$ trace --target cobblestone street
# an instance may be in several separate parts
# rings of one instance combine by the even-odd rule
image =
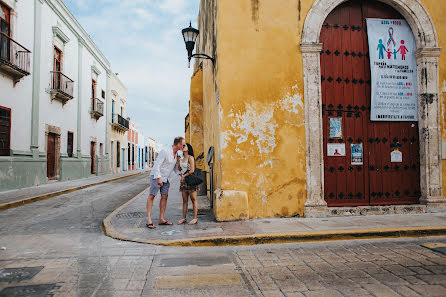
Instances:
[[[112,211],[147,187],[147,173],[78,191],[55,198],[0,212],[1,229],[0,234],[0,296],[77,296],[81,297],[98,296],[296,296],[446,296],[446,258],[444,254],[424,247],[424,243],[446,243],[446,237],[343,241],[228,247],[166,247],[115,240],[104,235],[101,226],[102,220]]]

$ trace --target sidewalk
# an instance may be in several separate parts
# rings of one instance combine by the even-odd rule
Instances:
[[[182,199],[179,190],[179,178],[174,178],[171,183],[167,208],[165,218],[174,223],[174,226],[161,226],[157,225],[159,214],[159,194],[155,199],[154,207],[152,211],[152,219],[157,229],[147,229],[146,224],[146,202],[148,194],[148,189],[117,209],[104,220],[105,231],[108,236],[118,239],[144,243],[175,246],[189,246],[236,245],[270,243],[278,243],[306,241],[355,239],[363,238],[408,237],[446,235],[446,213],[431,213],[404,215],[378,215],[320,218],[316,219],[304,218],[286,218],[260,219],[230,222],[216,222],[211,213],[208,200],[205,196],[198,197],[199,204],[198,219],[198,225],[176,225],[181,218]],[[191,203],[189,201],[188,222],[192,219]]]
[[[126,171],[121,173],[104,175],[67,181],[55,181],[47,184],[25,188],[0,192],[0,210],[6,209],[38,201],[54,197],[74,191],[109,182],[141,174],[148,170],[135,170],[133,171]]]

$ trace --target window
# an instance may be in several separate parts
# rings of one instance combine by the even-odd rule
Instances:
[[[96,87],[97,83],[93,78],[92,80],[92,98],[96,98]]]
[[[8,108],[0,107],[0,156],[9,156],[10,154],[10,148],[11,116],[11,110]]]
[[[3,35],[10,36],[10,10],[4,5],[0,2],[0,32],[3,33],[0,37],[0,58],[4,59],[9,60],[9,56],[10,54],[8,48],[9,50],[9,39]]]
[[[105,96],[105,92],[106,91],[102,90],[102,98],[105,99],[106,95]]]
[[[73,138],[74,140],[73,135],[74,135],[73,132],[68,132],[67,143],[67,153],[69,157],[73,157]]]
[[[54,74],[53,75],[53,89],[58,89],[60,90],[62,86],[61,87],[62,81],[61,83],[62,77],[61,78],[62,64],[62,51],[60,50],[56,47],[54,47],[53,67]]]
[[[123,108],[121,105],[120,110],[120,114],[122,118],[123,116]]]

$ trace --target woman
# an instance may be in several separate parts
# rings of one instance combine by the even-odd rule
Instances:
[[[186,222],[186,217],[188,205],[188,197],[190,197],[193,205],[193,209],[194,217],[188,224],[192,225],[198,223],[197,217],[198,211],[197,196],[197,192],[198,186],[188,186],[185,182],[185,177],[194,173],[195,169],[195,163],[193,150],[192,146],[188,143],[185,144],[187,145],[183,147],[183,158],[177,158],[177,164],[178,168],[181,172],[181,181],[180,190],[182,193],[183,202],[182,215],[182,219],[178,223],[179,225]]]

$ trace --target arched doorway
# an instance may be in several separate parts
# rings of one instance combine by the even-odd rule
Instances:
[[[417,48],[416,54],[418,79],[418,105],[419,115],[418,128],[419,142],[420,202],[429,206],[444,205],[445,200],[442,194],[441,180],[440,131],[438,65],[440,50],[434,25],[428,13],[419,0],[378,0],[391,6],[404,17],[410,26],[415,37]],[[321,53],[323,45],[320,41],[320,36],[325,20],[334,9],[346,1],[342,0],[315,0],[305,20],[300,47],[303,59],[303,69],[306,127],[307,167],[307,199],[305,205],[305,217],[319,217],[327,215],[327,204],[324,198],[324,145],[323,141],[324,129],[322,110]],[[429,78],[428,83],[425,77]]]
[[[371,80],[369,50],[366,18],[395,19],[403,19],[402,15],[391,7],[381,2],[365,0],[346,1],[334,9],[327,17],[321,30],[320,41],[323,45],[321,53],[321,75],[324,169],[324,198],[328,206],[351,206],[405,204],[415,204],[419,202],[420,194],[418,121],[370,121],[371,99]],[[391,160],[391,152],[404,156],[399,160]]]

